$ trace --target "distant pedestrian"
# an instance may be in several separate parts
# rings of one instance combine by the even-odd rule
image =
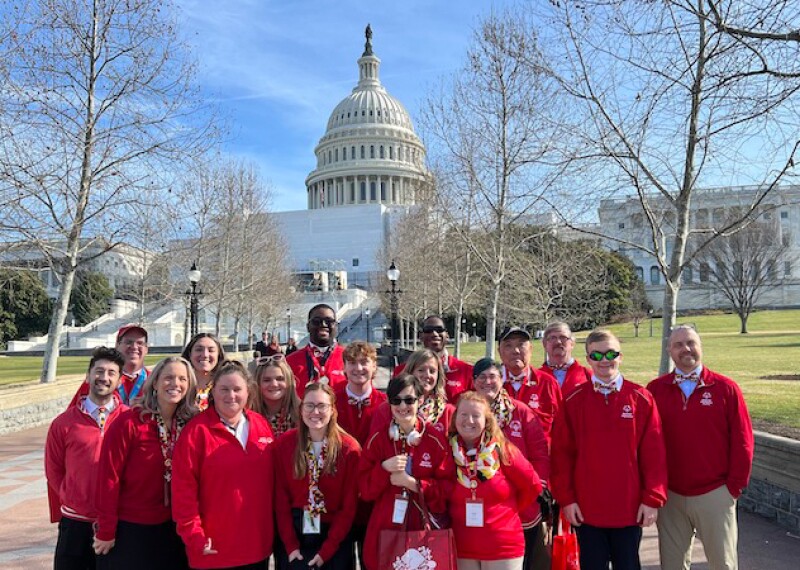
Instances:
[[[261,340],[255,343],[254,350],[254,355],[257,359],[260,356],[267,356],[267,352],[269,344],[269,336],[266,330],[262,333]]]
[[[659,546],[662,568],[672,570],[689,568],[694,534],[701,539],[711,569],[737,570],[738,566],[738,533],[736,509],[737,500],[748,483],[753,462],[754,442],[751,420],[741,390],[733,380],[704,367],[701,338],[692,327],[680,326],[672,330],[669,340],[669,353],[676,367],[673,371],[652,381],[648,386],[653,395],[663,422],[668,468],[668,499],[658,518]]]
[[[287,340],[287,341],[285,349],[285,355],[288,356],[297,351],[298,350],[295,339],[291,337]]]

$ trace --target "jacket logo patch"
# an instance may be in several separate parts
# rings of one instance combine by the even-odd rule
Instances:
[[[521,433],[522,427],[521,422],[518,420],[513,420],[508,424],[511,431],[510,436],[515,437],[522,438],[522,431]]]
[[[459,387],[461,384],[462,383],[458,380],[447,380],[446,383],[446,385],[455,387]]]
[[[529,401],[528,406],[533,409],[537,409],[540,407],[539,402],[539,398],[538,394],[532,394],[530,397]]]
[[[704,406],[709,406],[713,405],[713,403],[712,396],[710,392],[704,392],[701,399],[700,404]]]
[[[634,418],[633,409],[631,405],[627,404],[625,404],[622,409],[622,411],[621,418],[626,419],[632,419]]]
[[[444,433],[445,429],[445,426],[440,422],[438,422],[432,426],[438,431]]]
[[[427,452],[423,453],[422,458],[419,465],[422,467],[428,468],[432,468],[431,458],[430,453]]]

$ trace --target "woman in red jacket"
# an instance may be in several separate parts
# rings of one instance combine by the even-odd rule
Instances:
[[[174,355],[158,363],[144,384],[141,397],[130,410],[123,412],[109,428],[104,437],[98,473],[96,504],[98,515],[94,543],[98,569],[126,570],[187,568],[185,554],[171,519],[171,490],[173,450],[184,425],[197,411],[195,404],[195,378],[190,363]]]
[[[281,354],[277,355],[261,357],[257,360],[258,364],[254,374],[258,387],[251,395],[251,409],[266,418],[269,422],[276,438],[280,436],[287,431],[298,426],[300,401],[295,386],[295,380],[292,371]]]
[[[362,499],[374,502],[364,543],[364,564],[367,570],[382,570],[379,566],[379,540],[382,529],[399,529],[405,521],[409,530],[420,530],[422,526],[417,495],[422,492],[432,514],[444,512],[446,505],[446,489],[450,480],[454,478],[454,467],[444,439],[418,418],[418,406],[423,390],[419,380],[410,374],[402,374],[390,380],[387,391],[392,417],[387,427],[372,433],[363,451],[359,469],[359,488]]]
[[[540,479],[531,465],[514,445],[507,441],[499,427],[487,401],[475,392],[470,391],[461,394],[449,432],[450,449],[456,466],[455,484],[449,494],[449,511],[455,536],[459,570],[522,570],[525,542],[519,513],[531,505],[543,490]]]
[[[189,342],[182,352],[181,356],[191,363],[197,383],[197,390],[196,403],[199,410],[204,411],[208,406],[208,396],[212,387],[212,377],[221,364],[225,359],[224,349],[219,341],[212,333],[197,333]]]
[[[326,384],[312,383],[306,386],[301,407],[301,422],[298,428],[288,431],[277,441],[276,454],[283,459],[277,466],[276,476],[275,499],[279,533],[287,554],[277,560],[277,568],[304,569],[317,567],[333,570],[351,570],[354,566],[353,544],[349,535],[357,504],[357,473],[360,451],[359,442],[338,427],[335,392]]]
[[[177,530],[183,540],[191,567],[200,569],[219,568],[263,569],[271,550],[274,531],[273,516],[273,460],[270,448],[273,441],[272,431],[267,421],[258,414],[247,412],[249,392],[255,388],[244,366],[237,361],[224,361],[214,376],[209,408],[198,416],[186,427],[176,448],[173,516],[177,524]]]

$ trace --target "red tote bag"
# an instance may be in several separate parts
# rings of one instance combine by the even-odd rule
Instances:
[[[562,517],[560,521],[560,529],[557,535],[553,538],[552,551],[552,570],[580,570],[580,564],[579,549],[577,537],[571,529],[569,524]]]
[[[407,531],[405,522],[402,529],[386,529],[381,531],[379,538],[379,569],[384,570],[457,570],[457,561],[454,535],[452,529],[433,529],[431,523],[431,517],[421,493],[418,496],[424,526],[423,530],[413,531]]]

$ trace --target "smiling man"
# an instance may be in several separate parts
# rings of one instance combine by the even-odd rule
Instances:
[[[658,520],[659,544],[662,568],[672,570],[688,567],[695,533],[701,540],[711,568],[734,570],[738,567],[736,502],[749,480],[753,460],[754,442],[751,422],[741,390],[733,380],[704,367],[701,338],[693,328],[681,325],[672,330],[669,340],[669,353],[676,367],[673,371],[652,381],[647,387],[653,395],[662,419],[666,446],[668,470],[668,501]]]
[[[576,386],[589,380],[591,376],[591,371],[583,366],[574,358],[573,353],[575,345],[575,337],[567,323],[558,320],[547,325],[543,333],[542,344],[547,358],[539,370],[553,376],[557,381],[563,395],[565,395],[572,391]]]
[[[116,349],[122,354],[125,360],[120,384],[118,389],[122,402],[128,405],[139,395],[149,372],[144,365],[144,360],[148,353],[148,332],[142,327],[135,324],[129,324],[120,328],[117,335]]]
[[[54,568],[95,568],[95,555],[92,548],[93,536],[93,524],[96,518],[95,499],[96,478],[101,445],[105,431],[125,407],[122,403],[117,392],[124,360],[122,355],[115,349],[99,347],[93,351],[84,385],[86,394],[75,399],[73,404],[53,421],[48,432],[45,451],[45,470],[48,483],[48,496],[50,504],[51,521],[60,523],[55,555]]]
[[[308,314],[307,329],[309,336],[309,345],[289,355],[286,359],[294,374],[298,394],[302,399],[306,385],[310,382],[318,382],[328,384],[334,389],[346,382],[343,358],[343,349],[336,341],[337,327],[338,325],[334,309],[327,304],[319,304],[311,308]]]
[[[471,365],[449,354],[447,347],[449,338],[444,321],[440,316],[432,315],[424,319],[421,330],[421,340],[424,347],[434,353],[440,359],[446,377],[445,386],[445,394],[448,402],[455,404],[459,395],[465,391],[472,389],[472,382],[473,370]],[[397,376],[404,371],[405,364],[401,364],[395,368],[393,376]]]

